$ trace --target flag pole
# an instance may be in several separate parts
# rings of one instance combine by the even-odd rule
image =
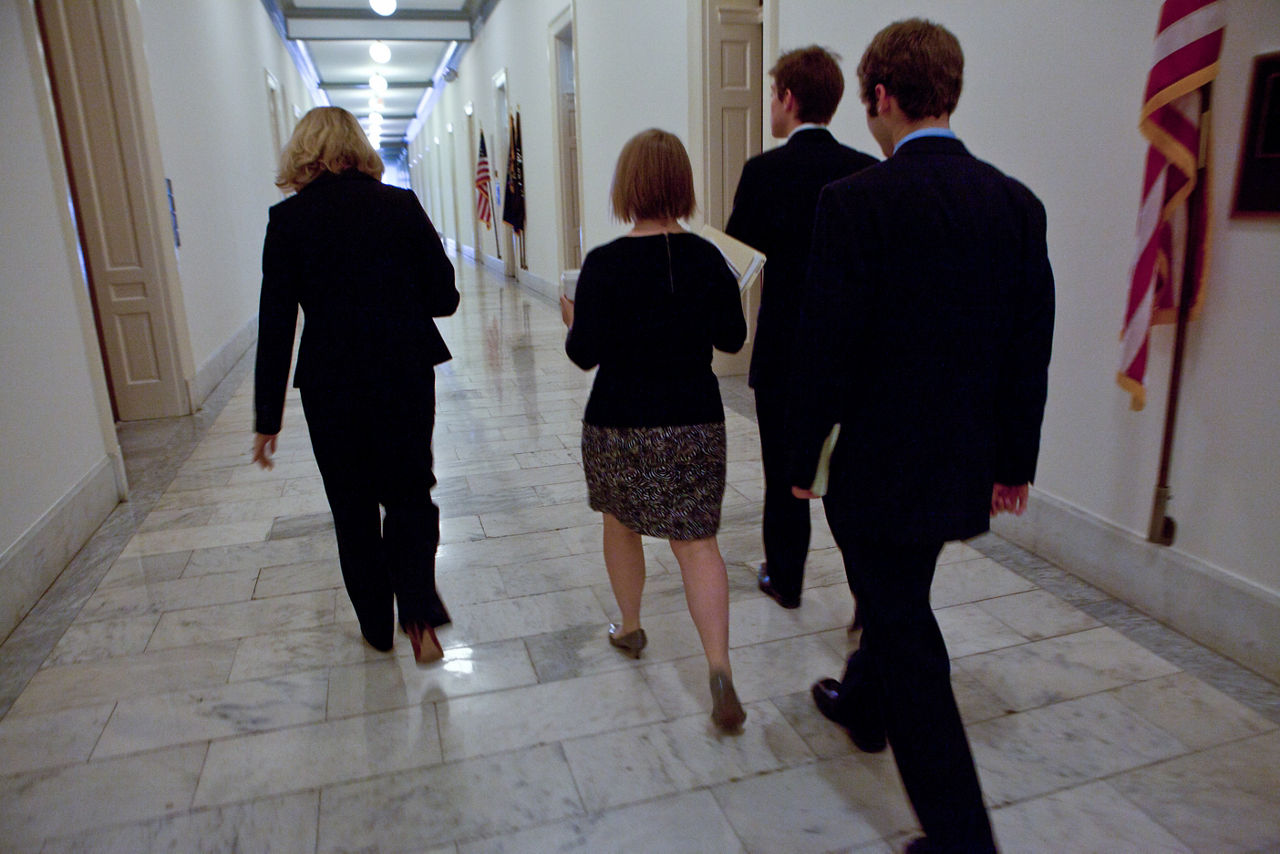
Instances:
[[[1169,480],[1177,411],[1183,367],[1187,328],[1193,302],[1200,285],[1202,257],[1197,251],[1205,229],[1203,201],[1206,186],[1211,93],[1212,81],[1200,88],[1200,114],[1196,182],[1187,201],[1187,224],[1182,281],[1178,299],[1169,396],[1167,402],[1159,468],[1147,538],[1152,543],[1168,546],[1172,545],[1176,530],[1175,520],[1166,513],[1172,495]]]

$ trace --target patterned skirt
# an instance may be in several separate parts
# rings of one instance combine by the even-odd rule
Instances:
[[[583,424],[582,453],[591,509],[609,513],[630,529],[644,535],[673,540],[693,540],[714,536],[719,528],[726,473],[726,435],[724,422],[684,426],[621,428]]]

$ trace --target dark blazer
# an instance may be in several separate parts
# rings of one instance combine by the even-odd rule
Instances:
[[[353,169],[340,174],[324,173],[296,194],[272,206],[264,244],[255,391],[256,432],[270,435],[279,432],[299,304],[304,312],[304,325],[294,378],[296,388],[402,389],[404,394],[432,393],[434,367],[451,356],[432,318],[453,314],[459,302],[453,269],[434,228],[413,192],[389,186]]]
[[[966,538],[988,529],[992,483],[1019,485],[1034,479],[1047,386],[1054,313],[1054,282],[1047,254],[1045,208],[1025,186],[975,158],[955,138],[925,137],[906,142],[890,159],[825,189],[820,200],[798,345],[808,357],[796,367],[788,424],[793,436],[792,484],[811,484],[820,444],[834,422],[843,425],[832,461],[828,504],[859,519],[869,533],[891,538]]]
[[[749,383],[753,388],[763,384],[779,386],[785,382],[791,340],[798,319],[800,295],[807,266],[814,217],[820,191],[827,184],[877,163],[875,158],[838,143],[826,128],[799,130],[783,145],[755,156],[745,163],[735,196],[733,209],[725,232],[766,254],[761,302],[749,372]]]

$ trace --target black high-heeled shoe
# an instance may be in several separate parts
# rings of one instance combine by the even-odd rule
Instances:
[[[633,659],[638,659],[647,644],[647,638],[642,627],[625,634],[619,634],[620,626],[616,624],[609,624],[609,643],[616,648]]]
[[[710,675],[710,687],[713,703],[711,717],[715,725],[720,731],[730,734],[740,733],[746,714],[739,701],[731,679],[725,671],[713,670]]]

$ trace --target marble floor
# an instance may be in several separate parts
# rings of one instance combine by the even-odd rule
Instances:
[[[730,463],[721,542],[731,581],[731,643],[737,686],[750,716],[741,737],[718,737],[709,723],[704,659],[684,603],[678,568],[664,543],[649,542],[645,622],[652,646],[635,662],[606,645],[605,625],[616,613],[600,554],[600,522],[587,508],[578,446],[580,417],[590,380],[564,357],[559,312],[549,301],[460,262],[461,310],[440,324],[456,358],[438,372],[437,497],[443,516],[438,582],[455,620],[442,634],[445,662],[418,668],[403,635],[390,655],[363,645],[341,582],[329,516],[296,397],[291,395],[275,470],[263,473],[249,464],[252,382],[244,359],[197,416],[122,428],[133,491],[0,650],[0,850],[7,852],[117,851],[430,852],[886,852],[899,850],[917,829],[888,754],[862,755],[811,706],[809,683],[841,670],[852,604],[830,535],[818,515],[802,609],[786,612],[754,590],[762,472],[749,393],[739,378],[724,381]],[[954,659],[953,677],[1000,844],[1006,852],[1280,851],[1280,690],[993,534],[944,549],[932,600]]]

